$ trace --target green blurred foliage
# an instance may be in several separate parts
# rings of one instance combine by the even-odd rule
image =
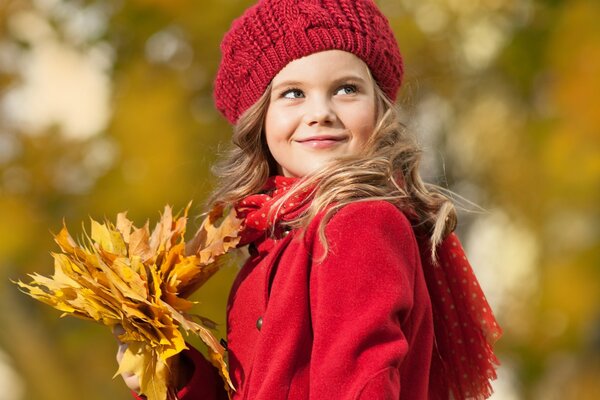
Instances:
[[[532,257],[530,290],[520,292],[518,284],[504,291],[498,314],[506,333],[499,346],[513,398],[600,399],[600,250],[599,246],[600,148],[600,5],[593,0],[559,1],[480,0],[476,2],[383,0],[378,2],[391,21],[405,59],[406,73],[399,101],[405,111],[407,122],[417,134],[430,130],[423,142],[431,158],[425,165],[425,174],[490,210],[501,209],[511,221],[535,237],[536,257]],[[11,281],[34,271],[47,274],[52,271],[50,252],[57,250],[50,236],[65,222],[73,232],[79,231],[82,220],[111,218],[124,209],[135,222],[155,221],[165,203],[180,209],[192,199],[194,215],[204,211],[204,201],[214,182],[209,168],[228,141],[231,129],[215,110],[211,96],[212,82],[219,60],[219,42],[233,19],[253,1],[136,0],[132,1],[57,0],[53,1],[5,0],[0,3],[0,101],[23,82],[27,64],[10,67],[13,54],[28,54],[36,47],[13,28],[17,17],[31,11],[45,19],[60,41],[81,52],[99,45],[109,49],[110,119],[96,134],[76,139],[65,135],[60,122],[33,133],[0,113],[0,351],[22,381],[23,399],[129,398],[120,379],[110,380],[116,369],[114,339],[105,328],[74,319],[59,319],[59,313],[20,294]],[[198,312],[220,322],[223,336],[226,297],[237,269],[227,267],[196,295]],[[77,41],[64,29],[72,14],[97,9],[107,24],[85,40]],[[476,216],[465,214],[460,229],[466,235]],[[504,271],[494,271],[500,282]],[[435,129],[426,125],[433,118]]]

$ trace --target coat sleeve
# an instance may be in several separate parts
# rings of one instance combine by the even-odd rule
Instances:
[[[223,381],[218,372],[206,358],[197,350],[190,345],[188,349],[181,353],[181,357],[185,357],[185,363],[194,369],[192,376],[186,386],[179,390],[177,397],[178,400],[196,400],[200,399],[207,400],[227,400],[228,396],[225,390]],[[135,398],[139,400],[145,400],[145,397],[133,393]]]
[[[325,231],[328,248],[327,257],[320,262],[318,254],[323,252],[316,249],[311,274],[311,313],[314,336],[314,342],[311,357],[310,384],[310,399],[398,399],[400,394],[400,368],[408,349],[405,333],[407,317],[412,307],[415,269],[419,264],[416,243],[410,224],[404,215],[392,205],[386,202],[352,203],[341,209],[327,224]],[[315,235],[315,249],[319,248],[318,235]]]

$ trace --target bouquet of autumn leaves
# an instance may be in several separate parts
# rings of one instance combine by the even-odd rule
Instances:
[[[69,315],[98,322],[112,328],[120,323],[125,331],[118,339],[128,345],[115,376],[121,373],[136,373],[140,379],[141,392],[150,400],[162,400],[175,397],[170,374],[170,358],[187,348],[181,331],[198,334],[207,347],[209,359],[218,369],[228,390],[233,389],[223,357],[224,349],[209,330],[214,324],[202,317],[188,313],[194,303],[187,298],[223,265],[223,255],[238,244],[241,220],[237,219],[234,210],[215,209],[206,218],[194,238],[186,243],[184,239],[189,204],[181,217],[173,216],[170,206],[165,207],[160,220],[151,232],[147,223],[139,229],[122,212],[118,215],[115,223],[91,221],[91,229],[78,244],[65,227],[54,237],[62,252],[52,254],[54,261],[54,274],[51,278],[32,273],[30,283],[16,282],[25,293]]]

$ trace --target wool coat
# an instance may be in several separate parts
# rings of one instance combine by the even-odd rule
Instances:
[[[305,229],[280,232],[256,242],[251,248],[251,256],[240,271],[231,289],[227,311],[227,337],[230,372],[236,391],[233,399],[327,399],[346,400],[365,399],[427,399],[434,337],[431,304],[422,270],[418,245],[411,225],[405,215],[390,203],[383,201],[364,201],[343,206],[325,225],[327,251],[320,239],[318,230],[323,216],[317,216]],[[194,349],[183,353],[194,365],[195,370],[189,384],[178,393],[181,400],[226,399],[222,381],[209,363]]]

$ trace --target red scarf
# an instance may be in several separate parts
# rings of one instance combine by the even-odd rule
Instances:
[[[492,392],[490,381],[496,378],[496,367],[499,363],[493,351],[492,346],[502,333],[456,235],[451,232],[437,248],[438,264],[432,262],[429,241],[425,238],[418,238],[423,269],[432,304],[435,340],[430,382],[431,394],[440,393],[452,393],[454,399],[484,399],[490,396]],[[309,206],[312,195],[312,190],[304,190],[296,193],[277,209],[273,211],[273,206],[297,183],[299,179],[276,176],[268,179],[262,193],[246,197],[235,206],[238,216],[245,219],[241,236],[241,245],[245,245],[268,235],[270,230],[277,228],[278,223],[290,221],[298,216]],[[438,400],[449,398],[445,396]]]
[[[292,196],[288,201],[276,210],[272,208],[298,181],[299,179],[280,176],[269,177],[261,193],[249,196],[240,201],[235,207],[239,218],[243,218],[244,222],[241,234],[240,246],[247,244],[267,235],[271,229],[275,229],[278,225],[277,222],[287,222],[296,218],[309,206],[310,202],[311,190],[305,190]]]

